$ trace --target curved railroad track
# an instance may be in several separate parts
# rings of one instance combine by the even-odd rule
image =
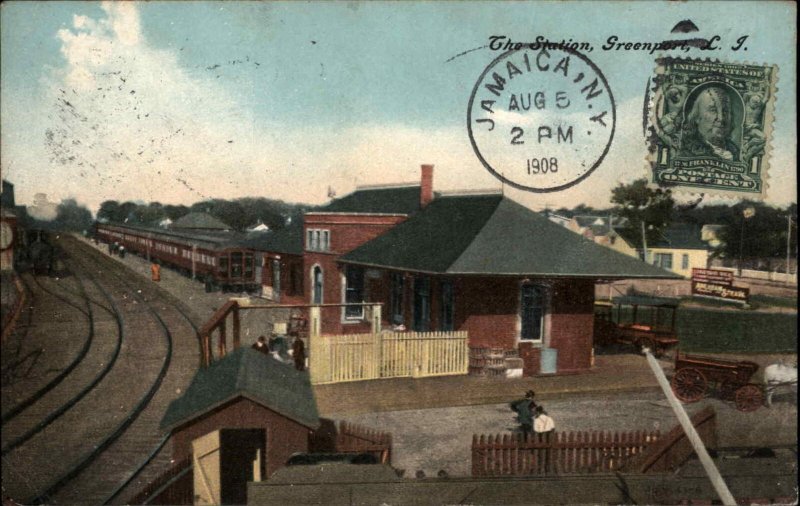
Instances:
[[[153,458],[164,437],[158,433],[157,424],[174,392],[159,392],[169,372],[173,356],[173,329],[178,328],[181,334],[190,334],[192,365],[197,365],[196,325],[183,309],[170,307],[157,293],[144,293],[126,278],[131,274],[123,267],[95,252],[89,254],[91,261],[71,259],[79,268],[72,269],[92,281],[95,292],[108,302],[117,327],[118,345],[109,360],[104,360],[102,376],[86,386],[68,402],[50,410],[48,416],[27,431],[24,438],[17,437],[4,447],[4,464],[14,464],[36,452],[26,452],[27,447],[48,447],[62,458],[45,461],[44,468],[36,467],[37,472],[27,476],[29,493],[25,503],[74,503],[95,504],[110,498],[109,493],[122,483],[127,484],[144,464],[131,465],[145,457],[145,463]],[[15,413],[7,418],[10,422],[53,392],[72,379],[86,361],[85,355],[82,360],[75,360],[71,371],[59,373],[60,381],[49,381],[50,389],[40,388],[36,394],[26,398],[25,406],[15,406]],[[82,294],[88,313],[95,321],[92,306],[105,306],[79,287],[78,293],[71,293],[72,298]],[[155,410],[147,410],[155,396],[160,398]],[[105,279],[101,280],[92,271],[102,269]],[[181,378],[171,378],[170,384],[181,383]],[[181,353],[187,354],[184,335]],[[51,438],[67,444],[52,445]],[[46,465],[53,460],[59,460],[58,465]],[[159,334],[161,339],[154,343],[152,338]],[[66,305],[77,306],[70,301],[63,301]],[[80,248],[82,255],[91,249]],[[93,418],[106,419],[103,424]]]

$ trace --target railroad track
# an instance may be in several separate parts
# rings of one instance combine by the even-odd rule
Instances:
[[[158,431],[158,423],[168,402],[175,397],[175,390],[160,388],[166,386],[185,385],[199,360],[195,324],[182,308],[169,307],[155,290],[138,289],[128,279],[130,272],[97,252],[89,252],[90,261],[71,259],[76,273],[80,272],[95,285],[91,291],[102,296],[93,298],[85,289],[70,293],[72,297],[85,294],[84,302],[95,323],[92,306],[105,306],[98,298],[108,300],[109,316],[115,316],[118,329],[118,349],[111,360],[102,361],[107,370],[99,380],[91,382],[68,402],[48,411],[49,415],[28,429],[28,437],[7,449],[3,456],[4,464],[11,464],[18,470],[28,464],[34,471],[26,475],[28,495],[16,495],[27,503],[70,503],[97,504],[111,498],[108,494],[121,490],[120,484],[127,484],[141,469],[144,463],[156,457],[165,439]],[[69,373],[59,375],[62,379],[47,392],[40,388],[41,395],[10,417],[9,423],[25,417],[18,415],[55,396],[57,391],[73,379],[88,360],[85,356]],[[173,354],[173,329],[182,335],[179,353],[182,357],[180,370],[169,375]],[[85,254],[90,248],[77,246],[73,239],[67,239],[68,248]],[[98,281],[92,271],[101,267],[108,280]],[[48,458],[41,450],[48,447],[58,459]],[[4,471],[4,483],[10,478]],[[104,284],[114,285],[108,290]]]

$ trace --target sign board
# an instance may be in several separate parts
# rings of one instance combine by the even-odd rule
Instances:
[[[712,297],[739,302],[747,304],[749,297],[749,288],[739,287],[701,281],[697,281],[692,279],[692,295]]]
[[[692,280],[695,281],[710,283],[727,286],[732,286],[734,277],[732,271],[724,270],[710,269],[692,268]]]

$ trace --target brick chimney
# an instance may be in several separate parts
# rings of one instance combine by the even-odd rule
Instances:
[[[421,177],[420,200],[420,207],[423,208],[427,206],[434,198],[433,189],[433,175],[434,165],[424,164],[421,167]]]

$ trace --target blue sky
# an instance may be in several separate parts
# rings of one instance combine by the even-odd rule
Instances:
[[[470,147],[465,125],[467,103],[473,84],[495,54],[484,48],[450,60],[456,54],[486,45],[490,35],[504,35],[523,42],[540,35],[556,40],[571,39],[593,43],[589,56],[604,73],[618,103],[617,135],[607,158],[594,174],[570,190],[543,195],[510,190],[512,197],[532,207],[607,203],[611,186],[646,175],[640,120],[645,85],[654,68],[654,56],[643,52],[607,52],[599,49],[609,35],[636,42],[675,38],[668,32],[679,20],[692,19],[704,37],[720,34],[726,47],[712,56],[721,60],[777,64],[779,73],[768,201],[780,206],[796,199],[796,41],[795,4],[787,2],[682,3],[672,2],[485,2],[298,3],[294,2],[131,2],[119,5],[84,2],[7,2],[2,5],[2,175],[16,184],[19,201],[30,203],[35,193],[46,193],[52,201],[71,196],[94,208],[104,199],[157,200],[166,203],[188,203],[207,197],[264,196],[315,203],[324,202],[329,185],[341,195],[357,185],[417,180],[421,163],[436,164],[435,186],[442,190],[499,188],[501,184],[480,165]],[[734,53],[726,48],[741,35],[749,35],[747,52]],[[682,56],[707,57],[697,51]]]

